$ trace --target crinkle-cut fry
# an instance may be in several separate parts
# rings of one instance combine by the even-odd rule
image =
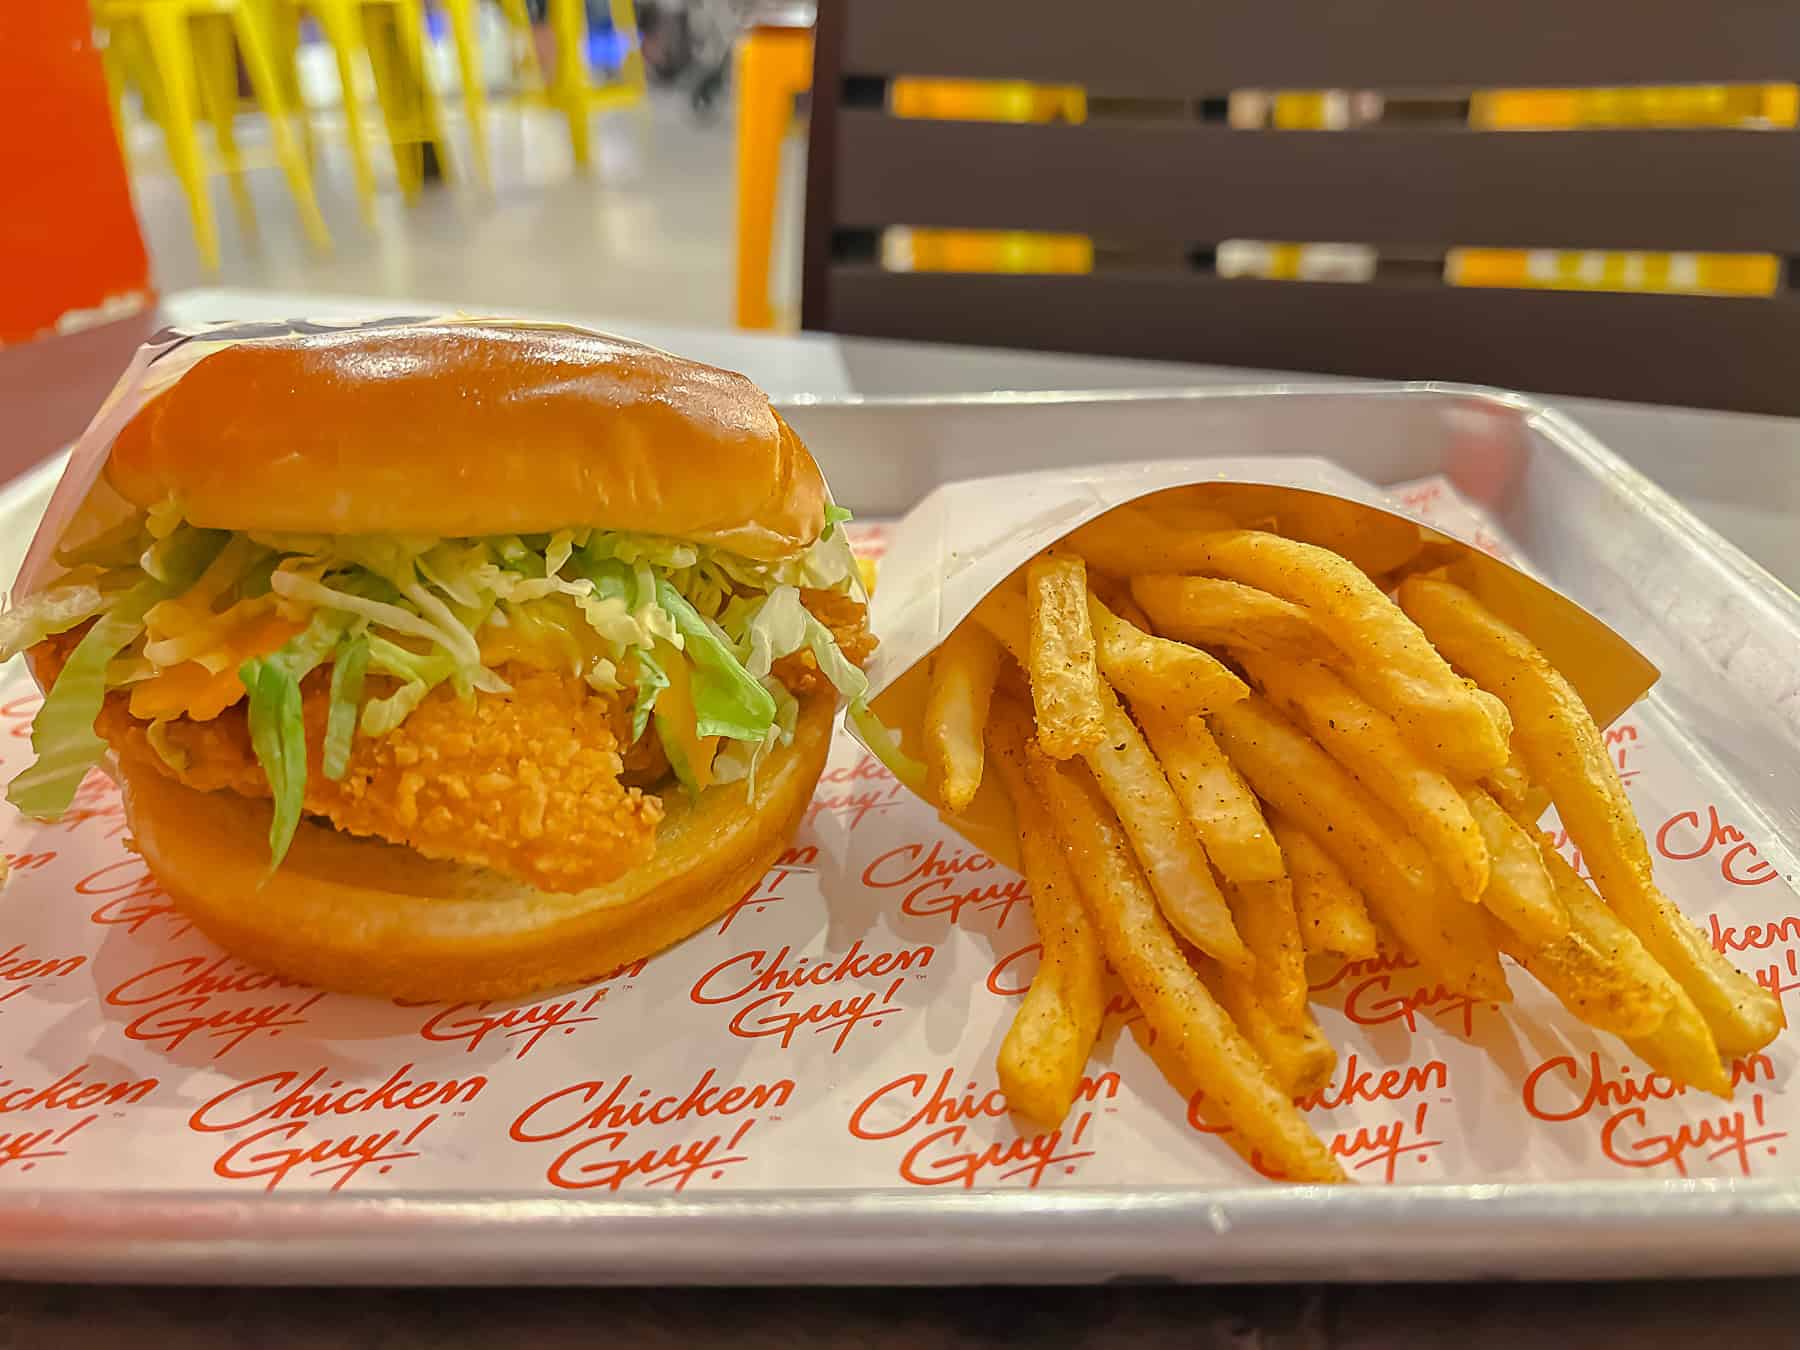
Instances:
[[[1292,885],[1293,902],[1303,946],[1309,955],[1333,955],[1353,960],[1367,960],[1377,955],[1378,937],[1363,898],[1336,863],[1307,832],[1287,817],[1274,812],[1268,823],[1281,849]]]
[[[1469,903],[1478,903],[1488,885],[1489,861],[1485,839],[1457,785],[1409,744],[1392,718],[1363,699],[1332,671],[1317,663],[1295,663],[1244,653],[1239,660],[1249,677],[1276,708],[1302,725],[1322,748],[1397,816],[1426,850],[1455,893]]]
[[[1468,777],[1478,776],[1506,763],[1506,729],[1496,725],[1485,707],[1416,626],[1373,582],[1351,563],[1327,550],[1259,531],[1231,531],[1195,537],[1202,572],[1256,586],[1309,609],[1344,655],[1337,667],[1347,682],[1394,719],[1421,754]]]
[[[1028,773],[1054,818],[1069,864],[1100,934],[1108,960],[1125,981],[1145,1019],[1157,1034],[1159,1053],[1179,1069],[1178,1087],[1193,1082],[1204,1087],[1209,1109],[1233,1128],[1242,1144],[1281,1177],[1294,1182],[1340,1182],[1346,1179],[1340,1166],[1273,1079],[1263,1061],[1204,986],[1166,924],[1123,831],[1083,766],[1059,765],[1040,753],[1029,756]]]
[[[1088,612],[1085,566],[1080,558],[1065,555],[1035,557],[1027,568],[1028,638],[1027,668],[1031,681],[1038,741],[1046,754],[1059,759],[1074,757],[1097,744],[1103,735],[1096,650]]]
[[[1221,750],[1202,718],[1174,716],[1157,707],[1133,704],[1133,711],[1212,864],[1228,880],[1242,884],[1277,880],[1287,872],[1282,853],[1253,793]]]
[[[1153,635],[1123,620],[1090,592],[1089,601],[1090,619],[1096,642],[1099,666],[1106,679],[1135,706],[1154,705],[1176,712],[1203,714],[1218,706],[1247,697],[1248,688],[1240,678],[1210,654],[1192,646]]]
[[[1225,883],[1225,894],[1238,930],[1256,963],[1250,981],[1256,999],[1283,1023],[1297,1021],[1305,1012],[1309,994],[1304,950],[1297,920],[1291,881],[1286,877],[1274,881],[1240,884]]]
[[[1513,716],[1520,751],[1535,782],[1549,790],[1563,824],[1585,859],[1601,896],[1694,1001],[1724,1056],[1737,1058],[1769,1044],[1786,1023],[1779,999],[1730,964],[1655,886],[1648,847],[1600,732],[1575,690],[1526,637],[1491,613],[1467,591],[1447,582],[1415,578],[1401,585],[1400,602],[1450,660],[1506,703]]]
[[[1490,861],[1489,883],[1481,898],[1482,904],[1498,920],[1528,943],[1553,943],[1566,936],[1571,922],[1533,838],[1492,796],[1478,788],[1465,789],[1466,802],[1485,839]]]
[[[1337,646],[1306,609],[1254,587],[1221,578],[1168,574],[1144,574],[1131,577],[1131,593],[1159,634],[1198,646],[1250,650],[1302,660],[1327,660],[1338,656]]]
[[[1327,1087],[1338,1059],[1335,1051],[1308,1009],[1303,1006],[1296,1015],[1283,1017],[1266,1006],[1258,997],[1251,981],[1225,971],[1201,956],[1195,964],[1209,991],[1263,1060],[1277,1085],[1290,1098],[1299,1098]]]
[[[1110,687],[1102,682],[1100,692],[1104,733],[1099,743],[1082,754],[1103,794],[1117,814],[1169,923],[1188,941],[1229,968],[1248,973],[1253,960],[1235,926],[1232,913],[1218,887],[1201,843],[1172,791],[1161,767]]]
[[[1067,866],[1055,828],[1025,769],[1032,730],[1024,708],[1008,701],[995,702],[987,729],[992,764],[1013,803],[1022,869],[1030,887],[1033,919],[1042,949],[1038,970],[1003,1042],[997,1061],[998,1080],[1010,1106],[1044,1128],[1055,1128],[1067,1115],[1099,1032],[1106,1007],[1105,969],[1099,936]]]
[[[1503,948],[1585,1024],[1620,1036],[1654,1070],[1721,1097],[1731,1097],[1731,1080],[1708,1026],[1688,994],[1623,923],[1578,876],[1545,834],[1535,834],[1547,871],[1571,919],[1568,934],[1552,943],[1533,944],[1495,923]]]
[[[1257,696],[1217,711],[1208,720],[1219,743],[1265,804],[1295,820],[1334,858],[1363,894],[1374,916],[1390,927],[1431,976],[1458,992],[1494,1003],[1511,999],[1481,912],[1450,895],[1421,845],[1403,830],[1399,822],[1320,747]]]
[[[1187,552],[1199,531],[1231,528],[1231,519],[1222,512],[1209,512],[1187,517],[1178,523],[1165,520],[1141,504],[1126,504],[1080,526],[1063,540],[1060,546],[1081,554],[1097,570],[1121,577],[1147,572],[1187,571]]]
[[[978,624],[965,620],[933,654],[924,720],[925,742],[931,768],[938,778],[942,802],[953,814],[965,811],[981,785],[984,759],[983,732],[1002,656],[998,643]]]

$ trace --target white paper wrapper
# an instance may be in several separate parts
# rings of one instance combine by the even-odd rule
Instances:
[[[1037,959],[1023,881],[970,846],[842,733],[809,814],[785,859],[717,923],[665,954],[578,989],[506,1004],[408,1007],[295,987],[237,964],[187,927],[124,843],[116,790],[96,772],[65,822],[37,826],[0,807],[0,845],[17,869],[0,902],[0,1188],[215,1189],[231,1193],[636,1191],[1235,1185],[1256,1179],[1224,1142],[1199,1129],[1139,1046],[1123,1009],[1110,1016],[1081,1098],[1061,1131],[1021,1133],[996,1092],[993,1060]],[[1743,1064],[1735,1102],[1681,1092],[1636,1064],[1618,1042],[1582,1028],[1518,971],[1508,1012],[1433,996],[1402,967],[1379,962],[1317,971],[1319,1019],[1341,1055],[1331,1086],[1306,1104],[1308,1117],[1359,1182],[1525,1181],[1582,1177],[1781,1176],[1800,1173],[1791,1038]],[[1676,729],[1649,707],[1618,721],[1608,734],[1655,850],[1660,882],[1717,941],[1783,993],[1800,986],[1800,904],[1744,831],[1750,813],[1695,765]],[[0,684],[0,776],[23,766],[36,693],[21,673]],[[1438,484],[1422,484],[1419,511],[1463,531],[1474,518]]]

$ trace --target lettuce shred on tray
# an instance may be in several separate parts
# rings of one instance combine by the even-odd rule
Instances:
[[[56,585],[0,613],[0,660],[92,620],[45,700],[31,731],[37,761],[9,786],[7,798],[28,815],[59,816],[106,747],[92,729],[108,691],[127,690],[157,752],[169,754],[161,726],[176,716],[211,717],[246,696],[251,742],[275,798],[270,847],[278,863],[300,820],[308,768],[299,683],[314,669],[332,663],[322,763],[328,777],[344,775],[355,735],[380,736],[398,727],[431,691],[447,681],[459,696],[508,690],[496,669],[517,655],[578,675],[597,691],[628,696],[634,737],[653,724],[678,779],[689,789],[753,777],[763,756],[792,739],[798,703],[773,672],[776,661],[804,649],[865,723],[867,679],[801,601],[801,588],[848,590],[857,585],[855,562],[839,523],[850,514],[833,505],[821,539],[798,558],[766,564],[714,548],[667,538],[598,530],[470,538],[232,533],[194,528],[167,503],[58,558],[71,571]],[[363,695],[370,674],[399,681],[377,698]],[[694,763],[695,748],[710,749],[710,764]]]

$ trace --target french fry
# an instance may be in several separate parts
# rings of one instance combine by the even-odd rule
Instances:
[[[1721,1097],[1731,1096],[1731,1084],[1706,1021],[1684,989],[1656,960],[1624,923],[1595,895],[1543,834],[1535,838],[1558,897],[1570,916],[1570,931],[1556,942],[1534,945],[1496,924],[1505,950],[1559,999],[1574,1016],[1591,1026],[1620,1036],[1655,1070]]]
[[[1108,685],[1100,688],[1104,735],[1083,756],[1099,787],[1117,815],[1168,921],[1184,938],[1231,969],[1248,973],[1253,960],[1234,924],[1232,912],[1215,881],[1205,853],[1154,755]]]
[[[1027,570],[1027,595],[1029,616],[1027,669],[1031,680],[1038,740],[1045,753],[1057,759],[1069,758],[1097,744],[1103,735],[1096,653],[1088,612],[1085,566],[1079,558],[1060,556],[1034,558]]]
[[[1230,517],[1219,511],[1186,516],[1179,522],[1168,521],[1141,504],[1126,504],[1084,524],[1067,536],[1060,546],[1081,554],[1097,570],[1122,577],[1145,572],[1187,571],[1187,552],[1198,532],[1231,528]]]
[[[932,770],[940,777],[942,802],[953,814],[964,811],[977,793],[983,776],[983,727],[987,718],[1001,657],[999,644],[978,624],[965,620],[934,653],[930,673],[930,687],[924,715],[924,736]]]
[[[1293,1024],[1304,1016],[1309,994],[1304,951],[1298,925],[1291,881],[1284,877],[1279,880],[1226,886],[1225,891],[1235,925],[1256,964],[1249,981],[1256,1000],[1282,1024]]]
[[[1377,512],[1356,502],[1320,494],[1262,485],[1232,484],[1222,489],[1208,483],[1197,490],[1177,489],[1191,496],[1195,505],[1223,506],[1241,526],[1259,527],[1259,521],[1272,521],[1276,533],[1331,550],[1342,556],[1373,577],[1409,564],[1420,552],[1423,542],[1419,526],[1410,520]],[[1160,511],[1161,499],[1154,499],[1145,504]]]
[[[1011,1107],[1045,1128],[1054,1128],[1067,1116],[1102,1023],[1106,1001],[1104,961],[1098,935],[1067,867],[1052,821],[1025,771],[1032,729],[1023,707],[1009,702],[995,702],[987,730],[993,765],[1013,803],[1022,867],[1031,891],[1032,914],[1042,951],[1038,970],[1003,1042],[996,1064],[1000,1085]]]
[[[1286,874],[1282,854],[1253,794],[1213,738],[1203,719],[1172,716],[1158,707],[1133,704],[1133,710],[1176,795],[1212,863],[1226,879],[1239,884],[1274,881]]]
[[[1206,989],[1164,921],[1125,836],[1084,767],[1057,764],[1038,753],[1028,759],[1029,774],[1055,820],[1072,871],[1099,932],[1109,962],[1118,971],[1158,1039],[1159,1053],[1178,1069],[1178,1083],[1203,1085],[1209,1108],[1234,1129],[1243,1145],[1292,1182],[1340,1182],[1346,1179],[1341,1168],[1270,1075],[1258,1055]]]
[[[1308,955],[1334,955],[1354,960],[1367,960],[1377,955],[1378,938],[1362,897],[1334,861],[1313,838],[1286,816],[1272,813],[1268,824],[1279,844],[1292,884],[1293,902],[1302,943]]]
[[[1506,763],[1507,735],[1414,623],[1354,565],[1324,549],[1258,531],[1233,531],[1197,537],[1202,572],[1258,587],[1309,609],[1344,654],[1339,669],[1347,682],[1378,708],[1390,714],[1418,751],[1468,777],[1478,776]]]
[[[1213,656],[1190,645],[1158,637],[1120,618],[1094,595],[1089,595],[1089,612],[1102,674],[1137,707],[1148,704],[1196,715],[1248,696],[1247,685]]]
[[[1477,904],[1488,884],[1489,862],[1483,835],[1459,789],[1441,772],[1412,749],[1393,720],[1360,697],[1332,672],[1319,664],[1281,661],[1246,653],[1239,656],[1244,669],[1271,703],[1310,732],[1316,742],[1395,814],[1424,847],[1457,896]]]
[[[1261,1058],[1278,1086],[1288,1098],[1302,1097],[1328,1085],[1338,1057],[1309,1011],[1304,1006],[1294,1018],[1282,1018],[1259,1001],[1252,982],[1224,971],[1202,956],[1196,966],[1207,988]]]
[[[1489,912],[1528,943],[1554,943],[1568,934],[1570,921],[1533,838],[1486,792],[1473,787],[1465,791],[1465,801],[1484,838],[1490,861],[1489,882],[1480,899]]]
[[[1149,617],[1156,632],[1198,646],[1244,649],[1305,660],[1326,659],[1337,655],[1337,648],[1311,614],[1299,606],[1250,586],[1218,578],[1146,573],[1131,577],[1131,594]]]
[[[1098,666],[1105,679],[1133,700],[1197,712],[1247,696],[1248,686],[1210,654],[1184,644],[1164,639],[1128,622],[1090,594],[1089,613]],[[1024,665],[1029,663],[1027,603],[1023,591],[1008,583],[990,593],[975,610],[973,617]]]
[[[1460,992],[1488,1001],[1506,1002],[1510,996],[1480,911],[1442,892],[1443,883],[1420,844],[1334,760],[1258,696],[1216,711],[1209,720],[1214,734],[1239,771],[1268,806],[1291,817],[1329,852],[1362,892],[1375,916],[1389,927],[1433,976]]]
[[[1691,998],[1726,1057],[1745,1055],[1769,1043],[1786,1023],[1779,1000],[1729,964],[1655,886],[1648,848],[1599,730],[1575,691],[1529,640],[1496,617],[1467,592],[1447,582],[1413,578],[1401,586],[1400,603],[1451,661],[1507,704],[1516,726],[1520,751],[1534,780],[1549,790],[1564,826],[1586,860],[1602,897]]]

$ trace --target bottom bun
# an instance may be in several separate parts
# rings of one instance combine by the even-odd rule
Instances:
[[[512,996],[596,977],[669,946],[718,917],[756,883],[790,840],[806,810],[830,748],[834,699],[819,693],[802,702],[792,744],[764,758],[751,802],[745,782],[710,788],[696,802],[671,792],[653,859],[604,887],[574,894],[545,893],[493,872],[429,859],[397,845],[350,836],[304,820],[280,869],[267,877],[271,803],[223,792],[203,793],[182,786],[148,765],[125,764],[120,772],[127,820],[141,855],[179,909],[212,940],[242,960],[325,989],[420,1001],[472,1001]]]

